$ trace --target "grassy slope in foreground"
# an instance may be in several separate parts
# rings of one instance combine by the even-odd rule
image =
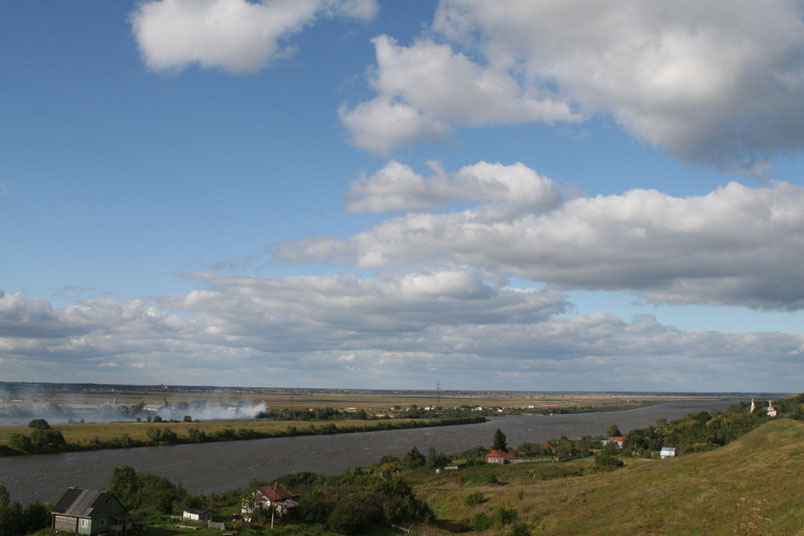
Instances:
[[[716,450],[665,460],[626,460],[627,467],[612,472],[548,480],[534,480],[538,466],[527,464],[498,467],[498,479],[509,484],[502,486],[464,486],[460,472],[434,477],[416,485],[418,495],[425,498],[441,519],[458,521],[482,512],[490,513],[502,506],[517,509],[520,522],[528,523],[535,535],[644,535],[648,534],[703,535],[735,534],[740,498],[768,500],[762,507],[762,515],[771,519],[771,523],[761,522],[757,532],[740,532],[736,534],[804,535],[804,423],[780,418],[760,427],[742,438]],[[477,506],[464,506],[464,497],[479,490],[489,501]],[[586,460],[569,463],[590,463]]]

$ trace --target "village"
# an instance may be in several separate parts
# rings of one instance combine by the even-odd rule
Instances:
[[[247,488],[197,497],[165,478],[124,467],[116,469],[107,489],[68,488],[51,507],[37,503],[28,509],[48,516],[43,533],[164,536],[199,531],[205,535],[266,534],[274,529],[303,534],[314,524],[326,534],[350,534],[381,526],[393,532],[405,527],[438,524],[438,514],[428,500],[432,486],[440,482],[463,482],[467,486],[506,486],[506,482],[528,476],[539,480],[608,473],[640,460],[664,460],[717,448],[778,416],[802,417],[799,399],[784,399],[775,408],[772,401],[736,404],[726,411],[701,412],[667,423],[660,420],[656,425],[623,433],[613,424],[604,436],[569,439],[564,436],[539,443],[525,443],[511,449],[503,432],[497,428],[489,447],[478,447],[448,455],[431,448],[426,455],[412,447],[402,458],[383,455],[375,465],[354,467],[340,475],[304,473],[287,475],[270,482],[253,481]],[[479,513],[461,523],[479,533],[493,526],[513,528],[516,516],[503,507],[485,514]],[[483,493],[466,496],[466,505],[483,505]],[[348,491],[349,501],[337,500]]]

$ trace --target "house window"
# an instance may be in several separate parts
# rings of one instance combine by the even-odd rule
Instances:
[[[82,519],[81,522],[81,527],[83,528],[87,528],[89,525],[89,520],[85,519]]]
[[[106,523],[106,519],[101,519],[100,521],[100,525],[101,527],[105,527]]]

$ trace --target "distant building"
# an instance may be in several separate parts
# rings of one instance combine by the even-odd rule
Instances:
[[[751,402],[750,409],[750,413],[752,413],[754,412],[756,408],[754,399],[752,399]]]
[[[491,450],[485,457],[486,463],[497,464],[516,463],[522,459],[518,457],[513,455],[512,455],[505,451],[499,450]]]
[[[660,455],[661,459],[664,459],[670,457],[675,457],[676,455],[676,448],[674,447],[663,447],[661,450]]]
[[[259,509],[269,510],[273,509],[276,514],[280,517],[287,515],[290,511],[298,506],[298,495],[292,493],[281,485],[275,483],[274,485],[264,486],[257,488],[252,495],[244,499],[241,510],[245,515]]]
[[[767,416],[772,417],[776,417],[777,415],[777,411],[772,405],[772,401],[769,401],[768,406],[767,413],[766,411]]]
[[[549,442],[546,442],[541,445],[543,449],[547,450],[545,451],[550,451],[551,455],[555,455],[557,451],[557,446],[554,445],[548,441]]]
[[[622,448],[626,439],[626,436],[614,436],[616,437],[608,438],[601,440],[601,444],[604,446],[612,442],[617,444],[619,448]]]
[[[125,535],[132,534],[134,529],[134,518],[112,493],[98,490],[75,488],[70,487],[56,504],[51,512],[51,528],[56,531],[87,535],[112,533],[110,534]]]
[[[212,518],[213,511],[208,509],[196,508],[188,508],[183,511],[182,515],[182,519],[187,521],[202,522],[213,519]]]

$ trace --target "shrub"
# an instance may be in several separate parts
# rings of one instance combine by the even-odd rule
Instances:
[[[484,495],[480,492],[475,492],[465,497],[464,502],[467,505],[475,505],[483,503],[485,499]]]
[[[613,470],[620,467],[624,465],[623,461],[617,457],[606,454],[602,454],[595,457],[595,467],[599,470]]]
[[[526,524],[522,523],[518,523],[513,525],[509,533],[509,536],[531,536],[531,532]]]

